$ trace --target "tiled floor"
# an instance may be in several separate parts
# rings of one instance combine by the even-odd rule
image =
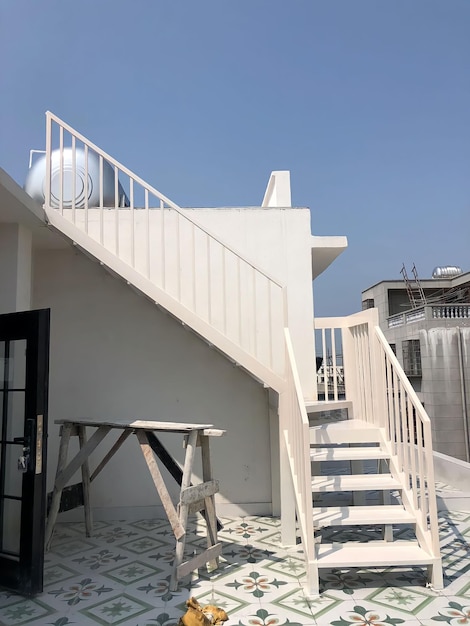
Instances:
[[[301,626],[331,624],[335,626],[397,624],[411,625],[445,623],[453,625],[470,623],[470,511],[440,514],[440,531],[445,570],[445,589],[438,592],[425,586],[424,569],[401,569],[324,571],[321,576],[322,592],[321,598],[308,602],[303,592],[304,568],[301,552],[283,550],[280,546],[279,519],[256,517],[222,519],[224,527],[219,536],[224,544],[221,568],[209,575],[203,570],[186,579],[175,594],[168,590],[175,541],[167,521],[161,520],[145,520],[133,523],[115,522],[96,522],[93,538],[85,538],[83,524],[57,524],[52,550],[46,554],[44,593],[32,600],[0,590],[0,625],[5,626],[21,625],[50,626],[82,625],[173,626],[184,612],[186,599],[193,594],[203,604],[216,604],[224,608],[230,616],[226,626]],[[204,544],[203,527],[194,524],[188,537],[188,552],[192,553]]]

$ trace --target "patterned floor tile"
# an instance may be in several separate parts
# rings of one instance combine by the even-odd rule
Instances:
[[[394,608],[411,615],[415,616],[423,610],[427,606],[433,602],[436,596],[433,592],[425,588],[419,590],[407,588],[387,587],[389,588],[379,589],[375,590],[366,597],[365,600],[374,604],[388,608]]]
[[[137,618],[145,613],[149,613],[155,610],[153,606],[131,597],[126,594],[119,594],[90,606],[79,611],[80,615],[87,616],[99,624],[105,626],[110,624],[117,625],[129,622],[136,623]]]
[[[129,585],[143,580],[149,578],[153,579],[163,572],[162,568],[151,567],[140,561],[131,561],[117,567],[102,572],[102,576],[122,584]]]
[[[303,579],[306,575],[305,560],[300,556],[287,554],[289,555],[281,557],[276,557],[274,554],[272,558],[262,560],[261,563],[265,571],[269,571],[278,574],[294,579]]]
[[[53,564],[46,565],[44,569],[44,588],[46,589],[52,585],[56,584],[59,581],[65,581],[78,575],[78,572],[65,565],[61,563],[51,563]]]
[[[47,618],[51,616],[56,612],[54,608],[42,601],[37,599],[20,599],[16,598],[16,601],[0,608],[0,624],[3,626],[19,626],[25,624],[36,624],[41,619]]]
[[[139,536],[128,541],[118,543],[116,547],[122,548],[132,553],[139,554],[149,553],[150,551],[154,551],[163,546],[167,549],[167,544],[159,538],[148,534]]]
[[[50,553],[63,559],[66,559],[75,555],[82,554],[90,549],[97,548],[99,544],[91,540],[78,537],[56,545],[55,541],[50,549]]]
[[[26,625],[33,626],[96,626],[110,624],[122,626],[174,626],[185,611],[185,603],[189,596],[195,595],[202,604],[217,604],[227,611],[230,625],[239,626],[349,626],[353,624],[403,626],[470,623],[470,555],[469,544],[470,512],[444,512],[439,515],[441,545],[445,567],[445,588],[440,592],[426,586],[426,568],[399,568],[322,570],[320,578],[322,596],[307,601],[302,584],[305,580],[304,560],[300,544],[287,550],[280,545],[280,519],[267,517],[221,518],[224,528],[219,535],[224,548],[219,569],[211,572],[202,567],[179,582],[177,591],[169,591],[176,542],[167,520],[156,519],[131,522],[106,522],[95,524],[93,537],[86,539],[83,524],[57,524],[52,548],[45,556],[45,592],[31,601],[6,591],[0,592],[0,626]],[[206,545],[204,521],[194,518],[188,530],[185,559],[201,551]]]
[[[421,610],[418,616],[420,620],[432,620],[435,622],[446,622],[453,625],[470,623],[470,602],[458,597],[442,595],[432,600],[434,601]],[[466,619],[469,621],[457,621]]]
[[[388,625],[393,626],[397,625],[404,626],[419,626],[419,620],[401,612],[396,609],[391,607],[387,608],[378,606],[366,601],[356,602],[353,601],[349,602],[343,602],[332,610],[328,609],[316,617],[315,621],[318,626],[351,626],[355,625],[368,626],[383,626]]]

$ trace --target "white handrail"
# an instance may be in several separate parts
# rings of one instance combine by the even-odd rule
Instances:
[[[285,440],[296,507],[297,519],[306,563],[308,587],[313,596],[318,593],[318,580],[315,568],[315,545],[313,521],[310,454],[309,424],[298,373],[289,329],[285,327],[284,331],[286,350],[286,385],[280,405],[280,431]],[[282,511],[281,515],[288,515],[289,511]],[[292,518],[286,523],[295,523]]]
[[[399,462],[398,471],[404,473],[410,497],[410,503],[419,513],[419,522],[424,540],[427,531],[432,535],[428,546],[435,556],[439,555],[438,521],[432,446],[431,421],[416,393],[380,328],[375,325],[374,336],[378,343],[390,375],[387,380],[386,393],[389,398],[393,396],[394,402],[387,403],[387,413],[386,418],[389,425],[393,425],[394,435],[391,443]]]
[[[383,429],[394,458],[392,462],[396,474],[403,482],[403,498],[417,516],[417,534],[433,555],[437,557],[439,553],[438,525],[432,449],[431,421],[405,373],[377,323],[377,310],[371,309],[345,318],[321,318],[314,320],[317,334],[321,333],[322,344],[316,353],[325,354],[324,341],[336,331],[341,333],[341,345],[339,349],[344,360],[345,400],[353,401],[354,415]]]
[[[170,312],[200,332],[201,326],[196,318],[204,321],[204,338],[225,351],[228,345],[235,345],[234,354],[227,354],[239,363],[240,349],[246,353],[250,371],[265,382],[268,369],[274,374],[275,388],[280,389],[284,375],[284,341],[282,329],[287,325],[287,302],[286,289],[281,283],[196,221],[190,214],[48,110],[46,114],[46,150],[45,211],[50,223],[75,240],[79,238],[83,247],[101,261],[111,260],[110,253],[169,296],[160,300],[162,306],[172,303]],[[88,236],[79,236],[65,224],[64,220]],[[157,199],[157,207],[150,207],[149,194]],[[119,273],[135,276],[119,264]],[[59,147],[56,152],[52,147],[57,133]],[[155,300],[155,289],[149,287],[148,291]],[[127,194],[121,183],[129,181]],[[142,198],[142,207],[136,205],[139,194]],[[221,334],[231,342],[220,341]],[[257,368],[256,361],[263,367]]]
[[[183,218],[194,225],[200,230],[240,259],[244,263],[250,266],[257,272],[262,275],[278,287],[283,288],[282,284],[259,267],[253,262],[249,261],[236,250],[218,237],[208,229],[199,224],[193,220],[184,212],[182,208],[144,180],[73,128],[50,111],[46,111],[46,163],[50,163],[50,156],[52,149],[52,132],[51,123],[54,122],[61,128],[77,139],[132,180],[165,203],[168,207],[173,209]],[[50,172],[48,177],[46,173],[46,198],[50,197]]]

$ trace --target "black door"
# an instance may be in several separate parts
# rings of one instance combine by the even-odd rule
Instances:
[[[46,480],[47,417],[49,346],[49,310],[39,310],[0,315],[0,555],[0,586],[12,589],[24,595],[32,595],[42,591],[43,580]]]

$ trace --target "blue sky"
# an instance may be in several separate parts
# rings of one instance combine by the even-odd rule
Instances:
[[[470,272],[470,2],[466,0],[217,0],[79,0],[2,0],[0,11],[0,165],[21,185],[25,180],[30,148],[44,148],[45,111],[49,109],[182,206],[259,205],[271,170],[290,169],[294,205],[310,207],[314,235],[347,235],[350,247],[314,285],[317,315],[342,315],[360,310],[361,291],[380,280],[398,278],[404,262],[410,274],[414,262],[421,278],[429,277],[436,265],[457,265]]]

